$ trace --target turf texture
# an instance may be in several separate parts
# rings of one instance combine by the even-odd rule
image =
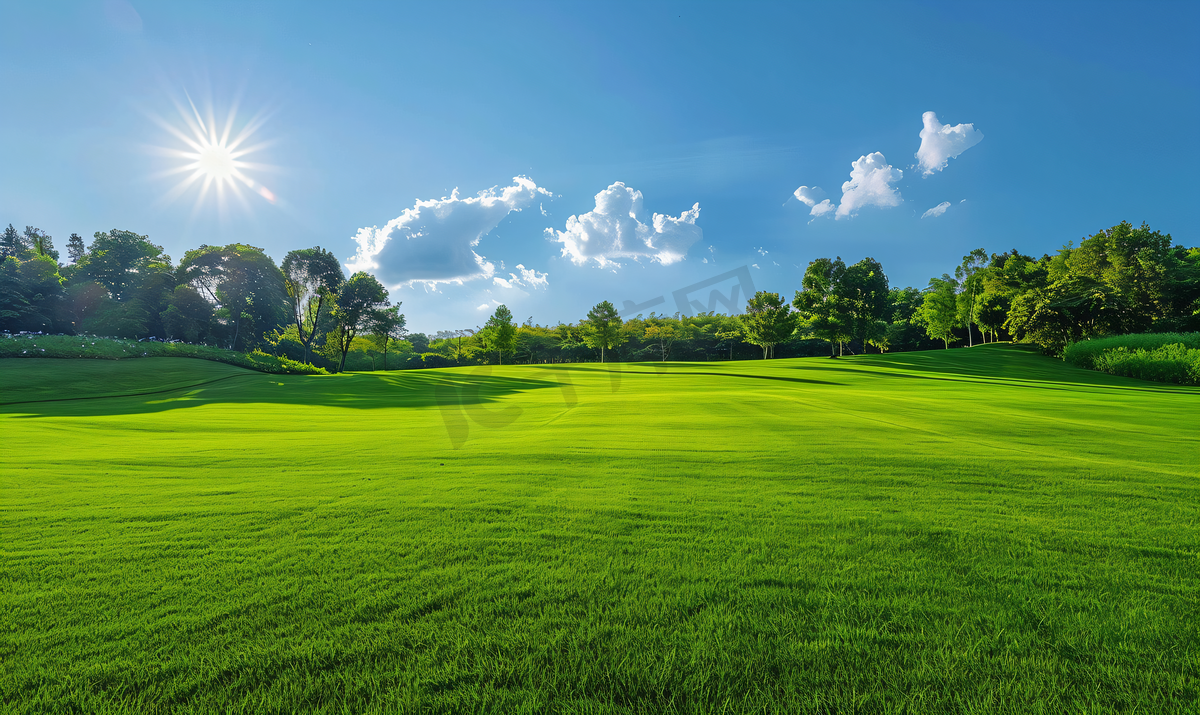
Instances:
[[[1188,713],[1200,708],[1200,390],[1102,375],[1002,344],[947,351],[777,361],[509,366],[318,376],[276,376],[198,360],[0,360],[0,698],[5,712],[153,713],[632,712],[833,713]]]

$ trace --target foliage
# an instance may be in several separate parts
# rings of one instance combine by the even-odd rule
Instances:
[[[773,356],[773,350],[776,345],[786,340],[795,332],[799,316],[791,313],[789,305],[776,293],[760,291],[747,302],[747,311],[741,320],[747,341],[763,349],[763,360]]]
[[[292,319],[296,329],[297,338],[304,349],[306,363],[314,340],[322,326],[323,311],[329,307],[345,279],[340,263],[332,253],[317,246],[312,248],[291,251],[286,255],[281,267]]]
[[[930,279],[930,284],[923,297],[923,301],[914,318],[919,324],[924,326],[929,338],[942,340],[947,350],[951,341],[957,340],[952,331],[960,322],[957,295],[958,282],[947,274],[940,278]]]
[[[332,315],[335,326],[333,330],[328,333],[327,342],[332,341],[334,350],[339,354],[338,371],[344,371],[346,358],[356,337],[360,331],[367,330],[376,318],[376,311],[389,307],[388,292],[373,275],[358,271],[341,286],[336,297],[335,305]]]
[[[1093,362],[1096,370],[1110,374],[1162,382],[1192,385],[1200,385],[1200,349],[1190,348],[1181,343],[1173,343],[1150,350],[1119,347],[1103,351]]]
[[[400,303],[390,307],[375,309],[368,314],[365,325],[371,346],[382,354],[384,370],[387,370],[387,355],[392,343],[403,339],[406,334],[406,321],[405,316],[399,313]]]
[[[622,322],[612,302],[604,301],[594,306],[590,311],[582,327],[582,341],[589,347],[600,350],[601,362],[604,362],[605,350],[618,346],[628,340],[628,334],[622,330]]]
[[[498,306],[479,334],[480,341],[485,350],[496,350],[499,363],[503,365],[503,353],[507,350],[512,350],[515,344],[517,329],[514,323],[512,313],[504,304]]]
[[[287,321],[286,302],[287,290],[282,272],[262,249],[244,244],[230,244],[223,247],[203,246],[186,253],[178,269],[178,280],[195,288],[218,308],[214,313],[223,340],[230,349],[250,349],[259,345],[263,334]]]
[[[837,259],[820,258],[810,262],[802,278],[802,290],[797,291],[792,302],[801,320],[800,329],[805,333],[827,341],[830,347],[830,355],[834,355],[834,345],[840,345],[854,334],[854,316],[841,285],[847,268],[839,256]]]
[[[1152,351],[1170,344],[1181,344],[1190,349],[1200,349],[1200,333],[1145,333],[1105,337],[1081,341],[1068,345],[1063,352],[1063,359],[1067,362],[1088,369],[1096,369],[1096,361],[1104,352],[1121,348],[1131,351]]]
[[[142,285],[151,277],[157,274],[171,271],[171,258],[163,253],[162,247],[151,243],[147,237],[127,230],[114,229],[108,232],[95,232],[92,244],[77,264],[80,274],[104,286],[108,290],[111,298],[119,302],[129,299],[132,291]]]
[[[977,248],[964,256],[960,265],[955,268],[955,278],[959,292],[957,300],[958,314],[958,324],[966,328],[968,346],[973,346],[973,327],[977,321],[980,297],[984,292],[982,283],[983,273],[988,263],[988,252],[982,248]]]
[[[16,335],[0,337],[0,358],[63,358],[117,360],[148,357],[168,357],[195,358],[219,362],[268,373],[305,375],[328,374],[324,369],[258,351],[245,353],[208,346],[175,342],[143,341],[85,335],[75,336],[41,335]]]

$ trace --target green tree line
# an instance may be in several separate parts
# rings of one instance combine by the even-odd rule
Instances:
[[[0,330],[81,333],[128,338],[158,337],[249,352],[256,349],[334,370],[429,367],[470,364],[605,361],[704,361],[918,350],[1010,340],[1034,343],[1053,355],[1079,340],[1120,334],[1200,331],[1200,249],[1174,245],[1170,235],[1122,223],[1037,258],[1014,251],[991,254],[979,247],[923,288],[890,286],[882,265],[871,257],[848,265],[840,257],[815,259],[808,264],[791,299],[765,290],[749,298],[745,314],[651,315],[622,320],[611,302],[601,301],[576,323],[554,325],[517,324],[507,306],[499,306],[483,327],[408,334],[404,317],[375,278],[361,272],[347,278],[333,254],[319,247],[290,251],[279,266],[259,248],[248,245],[202,246],[185,253],[178,265],[147,237],[123,229],[95,233],[90,246],[74,233],[67,242],[68,260],[62,261],[51,236],[32,226],[21,232],[9,225],[0,241]]]

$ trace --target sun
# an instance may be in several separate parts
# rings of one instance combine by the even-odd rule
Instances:
[[[261,113],[245,121],[239,121],[237,103],[233,104],[222,125],[218,122],[211,107],[202,113],[188,96],[187,106],[176,102],[180,122],[172,122],[152,117],[182,144],[172,147],[154,147],[158,153],[178,160],[178,164],[162,172],[158,176],[185,175],[162,197],[165,203],[172,202],[197,187],[194,212],[199,211],[210,193],[215,195],[219,209],[225,209],[226,198],[233,197],[250,209],[246,194],[255,194],[273,205],[278,199],[271,190],[249,175],[254,171],[270,170],[275,167],[249,161],[250,156],[266,147],[271,142],[254,140],[265,120]]]

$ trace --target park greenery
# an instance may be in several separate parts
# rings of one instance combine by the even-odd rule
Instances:
[[[1042,258],[976,249],[924,288],[892,287],[879,261],[814,258],[789,296],[763,291],[749,297],[743,315],[621,315],[608,300],[569,325],[518,324],[503,304],[479,327],[414,334],[384,286],[365,272],[347,276],[333,254],[319,247],[290,251],[280,263],[248,244],[196,247],[176,263],[145,236],[118,230],[67,240],[65,262],[43,230],[7,228],[0,243],[0,472],[4,477],[0,699],[6,712],[168,713],[173,712],[673,712],[1186,713],[1200,704],[1197,535],[1200,350],[1200,254],[1145,226],[1120,224]]]
[[[676,323],[643,320],[657,340],[652,362],[609,362],[621,333],[580,335],[580,350],[604,348],[606,363],[513,365],[503,336],[487,338],[496,363],[446,369],[277,376],[204,360],[0,360],[0,469],[3,476],[0,701],[10,713],[337,712],[1189,713],[1200,703],[1198,472],[1195,427],[1200,421],[1200,388],[1143,382],[1078,367],[1021,344],[817,358],[698,363],[674,361]],[[50,345],[45,336],[2,338],[0,344]],[[1160,337],[1133,350],[1186,342],[1191,336]],[[752,326],[768,344],[778,320]],[[761,312],[783,313],[781,301],[761,300]],[[153,346],[122,339],[126,352]]]
[[[250,354],[256,351],[331,371],[421,368],[487,364],[660,361],[705,361],[914,351],[1001,341],[1025,342],[1058,357],[1073,344],[1124,335],[1200,331],[1200,248],[1175,245],[1170,234],[1122,223],[1037,258],[1013,251],[991,254],[979,247],[923,288],[891,286],[880,262],[868,257],[849,265],[839,257],[813,259],[799,278],[793,298],[765,291],[749,298],[745,314],[639,315],[623,321],[610,301],[601,301],[579,322],[552,326],[516,324],[507,306],[499,306],[484,326],[425,334],[407,332],[407,320],[375,278],[363,272],[347,278],[333,253],[319,247],[290,251],[278,266],[262,249],[241,243],[187,250],[178,265],[147,237],[123,229],[95,233],[90,246],[74,233],[67,242],[68,260],[62,261],[51,236],[32,226],[20,232],[9,224],[0,241],[0,331],[176,341]],[[1171,370],[1143,370],[1137,374],[1172,374],[1171,381],[1187,381],[1190,354],[1162,346],[1157,358],[1134,352],[1091,362],[1090,367],[1132,376],[1135,364],[1172,362]]]

